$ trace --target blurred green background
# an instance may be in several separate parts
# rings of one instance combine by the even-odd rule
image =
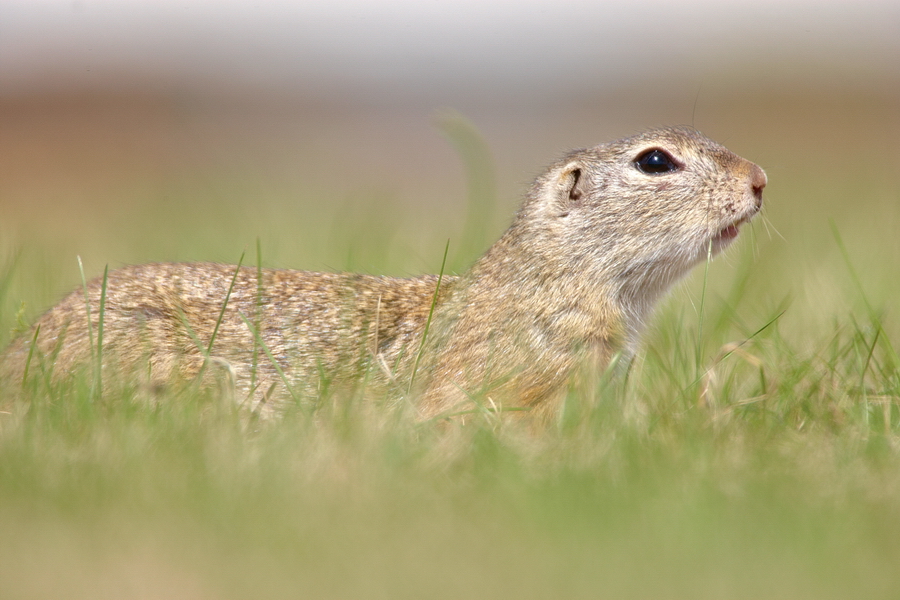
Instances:
[[[504,230],[532,178],[564,152],[662,125],[689,124],[764,168],[769,176],[763,213],[710,269],[705,300],[711,324],[697,341],[703,269],[672,293],[647,335],[647,362],[630,395],[599,409],[588,431],[560,431],[539,440],[475,427],[454,435],[389,430],[366,434],[366,422],[319,428],[300,419],[248,434],[237,420],[60,406],[0,413],[0,596],[23,598],[458,597],[793,598],[896,597],[900,501],[896,352],[900,290],[900,6],[895,2],[682,2],[673,6],[607,2],[363,2],[331,3],[12,1],[0,5],[0,341],[79,285],[78,255],[89,277],[123,264],[181,260],[235,261],[259,242],[265,266],[407,275],[436,271],[449,238],[452,270],[460,272]],[[704,367],[715,361],[723,344],[747,337],[784,310],[776,329],[736,370],[724,420],[700,410],[678,385],[659,387],[653,369],[698,347]],[[756,410],[740,392],[757,383],[756,360],[762,360],[762,390],[780,385],[778,405]]]

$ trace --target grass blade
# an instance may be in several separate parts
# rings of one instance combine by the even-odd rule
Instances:
[[[285,386],[294,401],[299,405],[300,400],[290,384],[284,372],[261,337],[258,331],[242,312],[238,311],[239,315],[254,337],[254,338],[269,359]]]
[[[255,303],[255,319],[254,323],[257,330],[259,330],[261,325],[262,312],[263,280],[261,246],[260,237],[256,238],[256,250],[257,258],[256,265],[257,285]],[[254,336],[253,343],[253,347],[251,359],[251,374],[250,395],[255,390],[257,383],[257,376],[259,353],[259,347]]]
[[[446,244],[438,279],[426,322],[423,331],[422,338],[414,363],[407,392],[407,396],[411,392],[426,342],[437,301],[444,272],[449,249],[449,239]]]
[[[211,353],[215,340],[234,287],[236,280],[241,268],[246,252],[245,250],[241,255],[237,265],[219,314],[206,351],[207,358]]]
[[[870,320],[880,333],[883,333],[883,327],[881,321],[868,298],[864,288],[860,277],[851,260],[849,252],[846,247],[835,221],[831,218],[830,223],[833,235],[855,286],[867,309]],[[895,362],[900,362],[900,357],[887,335],[882,335],[881,338]]]
[[[102,388],[102,357],[105,315],[107,295],[108,277],[108,263],[105,267],[101,287],[101,291],[99,309],[99,315],[97,337],[97,348],[93,388],[92,393],[92,397],[99,398]]]
[[[707,255],[704,267],[704,272],[699,311],[698,322],[698,329],[696,345],[695,368],[695,374],[697,374],[699,379],[699,372],[702,362],[702,349],[703,327],[705,304],[708,282],[709,268],[712,261],[712,240],[710,240],[707,247]]]
[[[35,328],[25,365],[21,384],[23,388],[26,386],[30,367],[32,361],[40,330],[40,323]]]
[[[91,316],[91,310],[88,289],[82,261],[80,254],[77,258],[84,297],[87,321],[88,333],[91,356],[94,356],[94,341],[93,326]]]
[[[0,319],[2,319],[2,311],[5,297],[21,255],[21,250],[17,250],[7,265],[4,265],[2,273],[2,278],[0,278]]]

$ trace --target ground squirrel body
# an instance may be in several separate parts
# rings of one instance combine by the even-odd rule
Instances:
[[[406,279],[353,274],[264,269],[204,263],[163,263],[126,267],[109,273],[105,308],[102,369],[104,380],[130,381],[151,386],[198,379],[227,380],[236,400],[265,413],[277,413],[292,402],[315,401],[328,387],[364,384],[383,397],[411,399],[423,418],[469,409],[473,399],[504,407],[535,407],[546,413],[575,368],[587,359],[602,367],[617,353],[630,354],[657,299],[692,267],[727,246],[761,207],[766,178],[763,170],[689,128],[666,128],[572,152],[546,170],[535,182],[506,233],[461,276],[425,276]],[[18,338],[0,356],[0,373],[6,386],[22,385],[27,370],[56,380],[88,366],[99,325],[101,279],[89,282],[90,327],[83,289],[75,291],[38,319],[34,329]],[[221,323],[209,345],[224,305]]]

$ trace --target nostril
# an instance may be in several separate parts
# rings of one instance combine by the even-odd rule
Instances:
[[[756,165],[752,165],[750,173],[750,183],[754,197],[755,196],[757,208],[761,208],[763,199],[762,196],[763,190],[767,184],[767,178],[765,173],[761,168]]]
[[[763,186],[753,186],[752,188],[754,197],[757,199],[757,206],[761,206],[762,202],[762,198]]]

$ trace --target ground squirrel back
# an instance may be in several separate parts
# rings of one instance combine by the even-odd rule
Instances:
[[[548,168],[534,183],[507,232],[462,276],[428,276],[406,279],[350,274],[248,268],[208,263],[162,263],[127,267],[110,272],[106,288],[101,369],[104,386],[127,385],[155,388],[191,381],[220,385],[255,412],[276,413],[292,403],[314,402],[325,393],[363,387],[377,397],[410,400],[424,418],[467,409],[474,400],[496,407],[530,407],[551,414],[569,376],[585,360],[603,369],[616,353],[633,354],[643,326],[659,297],[694,266],[733,242],[741,226],[760,210],[766,179],[763,170],[689,128],[665,128],[573,152]],[[29,377],[58,380],[89,369],[100,324],[101,279],[94,279],[84,290],[73,291],[0,355],[0,377],[8,390],[24,385]]]

